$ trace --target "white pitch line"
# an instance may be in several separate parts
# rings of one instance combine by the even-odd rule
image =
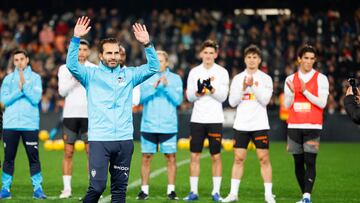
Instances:
[[[160,168],[150,173],[150,177],[149,178],[151,179],[156,177],[167,171],[167,167],[162,167],[164,168]],[[141,178],[138,179],[132,182],[128,185],[127,189],[132,189],[140,186],[141,184]],[[101,199],[100,199],[98,203],[109,203],[111,200],[111,195],[109,195],[105,197]],[[180,167],[186,164],[190,163],[190,159],[186,159],[176,163],[177,167]],[[207,153],[201,155],[201,159],[204,158],[208,157],[211,155]]]

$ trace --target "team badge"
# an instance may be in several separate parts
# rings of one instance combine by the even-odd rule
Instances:
[[[97,170],[93,169],[91,171],[91,176],[94,177],[95,177],[96,173],[96,171]]]

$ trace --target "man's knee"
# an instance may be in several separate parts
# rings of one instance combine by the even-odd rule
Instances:
[[[72,159],[74,152],[73,150],[69,150],[65,149],[64,154],[64,158],[67,159]]]
[[[200,158],[201,154],[199,153],[191,153],[191,162],[199,162],[200,160]]]
[[[221,157],[220,153],[216,154],[215,154],[211,156],[212,162],[215,163],[221,162]]]
[[[175,154],[166,154],[165,156],[168,162],[168,163],[172,163],[176,162],[176,159]]]
[[[104,180],[92,180],[91,183],[90,187],[92,188],[93,192],[95,192],[99,194],[102,194],[106,187],[106,180],[102,181]]]
[[[151,161],[153,157],[153,154],[145,153],[142,155],[143,162],[148,163],[148,165]]]

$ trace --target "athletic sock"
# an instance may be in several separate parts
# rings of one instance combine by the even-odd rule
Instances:
[[[238,196],[238,194],[240,183],[241,181],[238,179],[231,179],[231,187],[230,194]]]
[[[64,191],[71,191],[71,177],[73,176],[69,175],[64,175],[63,177]]]
[[[212,195],[216,194],[216,193],[220,194],[220,190],[222,177],[221,176],[219,177],[213,177],[213,186]]]
[[[198,194],[198,183],[199,177],[197,177],[191,176],[190,179],[190,191],[194,193],[194,194]]]
[[[175,185],[171,185],[170,183],[167,187],[167,194],[169,194],[173,191],[175,191]]]
[[[304,193],[305,184],[304,180],[305,176],[305,165],[304,154],[293,154],[295,167],[295,174],[299,185],[302,193]]]
[[[306,168],[304,180],[304,193],[308,193],[311,194],[312,192],[313,186],[315,182],[316,174],[316,158],[317,154],[311,153],[304,153],[304,157]]]
[[[142,184],[141,189],[144,193],[148,195],[149,193],[149,185],[143,185]]]
[[[273,194],[272,191],[272,183],[264,183],[265,193],[266,197],[267,195],[271,196]]]

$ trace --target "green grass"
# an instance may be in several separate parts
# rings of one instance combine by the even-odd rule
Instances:
[[[343,143],[339,144],[331,143],[322,143],[317,163],[317,178],[312,197],[313,201],[317,203],[341,202],[345,203],[356,202],[360,202],[360,143],[350,144]],[[46,200],[41,202],[78,202],[78,198],[84,195],[88,185],[86,169],[86,161],[84,152],[79,152],[75,153],[73,169],[72,187],[73,191],[73,198],[69,200],[59,200],[57,198],[62,188],[62,173],[61,165],[63,152],[59,151],[44,151],[41,145],[40,155],[44,180],[43,186],[46,194],[52,199]],[[285,150],[285,143],[271,143],[271,160],[273,168],[273,191],[276,195],[277,202],[292,203],[298,201],[301,196],[295,177],[293,170],[293,162],[292,158]],[[240,202],[249,203],[254,203],[263,202],[263,184],[260,174],[258,161],[254,152],[250,152],[245,163],[245,173],[241,183],[239,196]],[[20,144],[16,160],[14,180],[12,188],[12,193],[13,199],[0,202],[40,202],[32,200],[32,188],[29,173],[28,161],[25,154],[24,147]],[[211,166],[210,157],[202,158],[201,165],[201,173],[199,187],[200,202],[211,202],[210,194],[212,189]],[[167,202],[166,197],[167,174],[164,173],[150,180],[150,198],[146,203]],[[222,196],[226,196],[230,189],[230,178],[233,156],[233,152],[222,152],[223,164],[223,178],[221,190]],[[189,178],[188,163],[178,168],[176,186],[176,191],[179,197],[185,197],[189,191]],[[130,183],[140,178],[140,166],[141,156],[139,143],[136,141],[129,183]],[[165,160],[162,154],[157,154],[154,158],[152,166],[152,171],[156,170],[165,166]],[[127,198],[127,202],[140,202],[135,200],[137,194],[141,188],[137,187],[128,189]],[[180,150],[177,155],[177,161],[188,159],[190,154],[187,150]],[[109,185],[104,194],[105,196],[109,195]],[[3,150],[1,146],[0,154],[3,160]],[[203,153],[209,153],[206,149]]]

